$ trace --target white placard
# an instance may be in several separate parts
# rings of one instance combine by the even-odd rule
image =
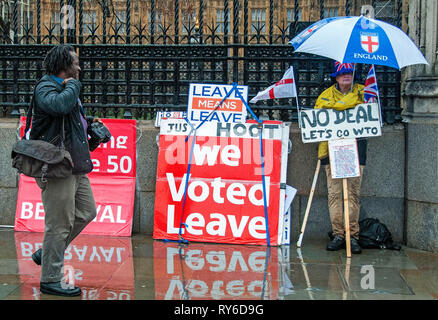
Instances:
[[[160,127],[162,119],[184,119],[187,115],[187,113],[185,112],[173,111],[158,111],[156,115],[155,126],[156,127]]]
[[[315,109],[303,110],[300,112],[301,120],[301,133],[303,143],[308,143],[332,140],[371,137],[381,136],[381,127],[379,107],[377,103],[371,103],[369,104],[361,104],[353,108],[347,109],[342,111],[338,111],[333,109]]]
[[[330,165],[332,176],[333,179],[342,178],[347,178],[356,177],[360,176],[360,169],[358,152],[356,139],[340,139],[338,140],[332,140],[328,142]]]
[[[231,85],[215,84],[191,83],[189,86],[188,102],[187,117],[190,122],[208,121],[212,122],[239,123],[245,123],[247,112],[245,104],[241,100],[236,93],[236,89],[247,103],[248,97],[248,86],[237,86],[235,90],[225,99],[216,111],[212,112],[228,94],[232,90],[233,86]]]

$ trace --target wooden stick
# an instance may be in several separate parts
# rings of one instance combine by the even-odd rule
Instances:
[[[310,193],[307,205],[303,222],[301,229],[301,233],[297,242],[297,247],[301,247],[301,245],[309,214],[310,210],[311,204],[315,190],[316,184],[318,177],[320,169],[321,161],[319,158],[318,160],[314,176]]]
[[[343,293],[343,300],[346,300],[348,296],[348,292],[350,291],[350,274],[351,262],[351,258],[347,257],[346,259],[346,263],[345,274],[344,276],[347,288],[346,289],[348,290],[344,290]]]
[[[345,238],[346,246],[347,258],[351,257],[351,249],[350,236],[349,215],[349,205],[348,192],[348,188],[347,179],[343,177],[343,185],[344,205],[344,220],[346,237]]]

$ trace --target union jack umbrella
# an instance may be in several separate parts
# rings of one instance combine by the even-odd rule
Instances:
[[[290,41],[289,43],[293,45],[295,52],[304,52],[318,55],[334,59],[343,63],[361,63],[368,64],[383,65],[399,69],[409,65],[418,64],[428,64],[426,60],[421,52],[414,43],[402,30],[388,23],[379,20],[371,19],[365,16],[348,16],[344,17],[334,17],[321,20],[313,24],[304,30]]]

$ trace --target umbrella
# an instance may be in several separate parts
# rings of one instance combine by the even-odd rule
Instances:
[[[410,38],[400,29],[388,23],[363,16],[346,16],[344,17],[334,17],[321,20],[313,24],[294,37],[289,43],[293,45],[295,52],[304,52],[327,57],[341,62],[383,65],[399,69],[409,65],[418,64],[428,64],[421,52]]]

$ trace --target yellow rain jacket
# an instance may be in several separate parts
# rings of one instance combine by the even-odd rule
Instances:
[[[335,109],[339,111],[345,110],[351,108],[353,108],[358,105],[364,103],[364,86],[357,83],[353,85],[353,90],[346,94],[345,95],[336,88],[336,83],[321,93],[317,100],[314,108],[317,109],[322,108],[331,109]],[[318,150],[318,159],[325,159],[328,155],[328,141],[320,142]]]

